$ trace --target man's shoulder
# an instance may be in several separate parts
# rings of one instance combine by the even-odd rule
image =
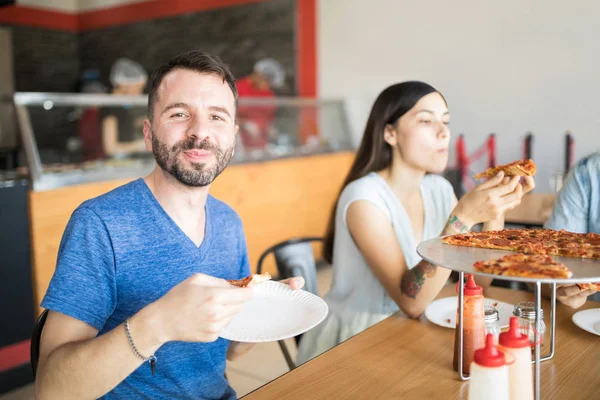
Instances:
[[[77,209],[87,209],[92,211],[99,215],[105,215],[118,214],[122,213],[124,209],[129,208],[133,205],[139,206],[140,197],[143,188],[140,186],[144,184],[141,178],[120,186],[108,192],[84,202]]]
[[[580,160],[575,167],[575,170],[579,172],[587,171],[590,172],[595,172],[600,175],[600,151],[587,156]]]
[[[207,206],[209,209],[211,214],[219,220],[224,222],[231,223],[241,224],[242,222],[240,217],[234,209],[230,206],[224,202],[210,195],[209,195],[207,199]]]
[[[585,157],[579,161],[576,164],[569,173],[566,184],[567,188],[576,186],[585,192],[589,194],[590,191],[595,189],[596,193],[600,188],[599,184],[600,182],[600,153],[594,153]]]

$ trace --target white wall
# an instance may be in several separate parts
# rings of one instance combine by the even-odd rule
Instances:
[[[318,4],[318,84],[320,97],[346,98],[356,142],[360,139],[369,110],[376,95],[390,84],[406,80],[424,80],[440,90],[448,100],[452,116],[451,128],[454,135],[465,133],[469,152],[481,145],[489,132],[497,132],[497,156],[500,163],[509,162],[522,157],[522,140],[527,130],[535,134],[533,156],[538,166],[537,184],[540,191],[549,191],[550,174],[562,171],[564,160],[564,132],[570,128],[576,139],[575,153],[576,159],[600,148],[600,25],[597,21],[600,10],[600,2],[580,0],[563,1],[509,0],[502,2],[457,0],[453,1],[343,0],[320,0]],[[451,152],[451,166],[455,162]]]

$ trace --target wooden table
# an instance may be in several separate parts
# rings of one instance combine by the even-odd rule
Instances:
[[[529,193],[523,197],[520,205],[506,213],[505,222],[508,223],[529,226],[542,226],[551,215],[556,195],[555,193]]]
[[[316,358],[249,394],[243,398],[248,400],[267,399],[401,399],[467,399],[468,383],[460,381],[452,366],[454,330],[437,326],[423,316],[417,321],[394,315]],[[554,358],[541,363],[541,391],[543,399],[600,399],[600,337],[584,331],[572,323],[571,318],[576,311],[557,303],[556,336],[556,350]],[[493,287],[485,291],[488,297],[514,304],[518,302],[534,299],[531,293]],[[446,286],[438,297],[446,297],[455,295],[454,287]],[[546,322],[548,326],[550,305],[547,299],[543,304]],[[588,301],[582,309],[600,307],[599,303]]]

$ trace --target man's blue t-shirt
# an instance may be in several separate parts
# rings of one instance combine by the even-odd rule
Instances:
[[[200,247],[196,246],[166,213],[141,178],[97,198],[85,202],[72,214],[60,245],[56,270],[42,303],[42,307],[68,315],[95,327],[101,335],[113,329],[147,305],[159,299],[175,286],[195,273],[201,273],[225,279],[239,279],[250,274],[245,238],[240,218],[230,207],[210,196],[207,200],[205,238]],[[212,343],[169,342],[156,351],[156,375],[152,376],[148,363],[144,363],[103,398],[110,399],[150,398],[155,399],[235,399],[235,393],[224,377],[227,349],[230,341],[220,338]]]

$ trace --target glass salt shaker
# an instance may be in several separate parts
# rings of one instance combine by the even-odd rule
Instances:
[[[501,329],[499,322],[499,314],[496,308],[489,306],[484,306],[484,311],[485,315],[484,318],[485,324],[486,334],[491,334],[494,336],[495,344],[497,344],[499,336]]]
[[[540,309],[541,313],[540,318],[540,332],[536,333],[535,325],[536,313],[535,304],[532,302],[521,302],[514,306],[513,314],[519,318],[521,332],[529,338],[531,345],[532,351],[534,351],[536,341],[540,341],[543,348],[544,337],[546,328],[543,318],[543,309]]]

